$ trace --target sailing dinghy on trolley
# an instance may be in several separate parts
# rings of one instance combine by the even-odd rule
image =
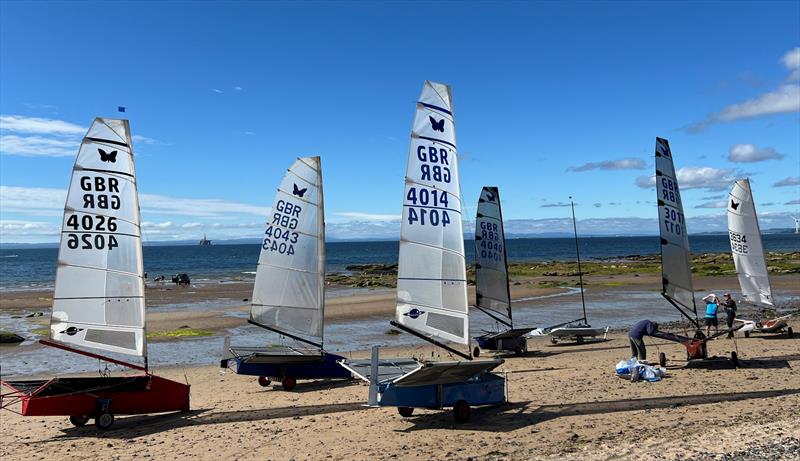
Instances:
[[[592,327],[588,322],[585,299],[583,280],[576,220],[573,200],[570,196],[576,253],[583,317],[570,321],[544,328],[540,328],[532,331],[532,335],[549,335],[552,344],[557,344],[560,339],[574,339],[576,343],[583,344],[587,337],[594,338],[603,335],[601,341],[605,340],[609,329],[608,327],[604,329]]]
[[[771,310],[775,307],[763,248],[758,220],[749,179],[743,179],[735,182],[729,195],[727,215],[731,250],[741,290],[743,300],[763,310],[767,309]],[[766,333],[774,333],[786,331],[788,337],[793,338],[793,331],[787,321],[790,315],[757,321],[739,319],[735,320],[743,323],[741,330],[747,338],[751,332]]]
[[[369,406],[395,406],[403,417],[411,416],[415,408],[439,409],[453,406],[456,422],[469,420],[471,406],[497,404],[506,402],[505,378],[490,372],[504,362],[500,359],[473,361],[469,351],[469,312],[467,298],[466,272],[461,215],[461,200],[450,86],[426,80],[416,109],[405,179],[398,271],[396,317],[391,324],[403,331],[423,339],[462,359],[453,361],[422,361],[415,359],[379,359],[379,346],[374,346],[371,360],[342,362],[356,376],[370,383]],[[466,353],[445,343],[450,342],[466,346]]]
[[[252,298],[249,323],[293,340],[302,346],[245,347],[225,345],[225,357],[220,364],[225,369],[233,360],[237,374],[258,376],[259,385],[268,386],[273,378],[281,380],[282,387],[289,392],[295,388],[297,379],[351,379],[351,373],[337,363],[344,357],[324,351],[325,257],[325,231],[322,174],[320,156],[298,158],[285,175],[277,191],[262,243]]]
[[[476,307],[498,323],[498,331],[486,331],[475,339],[477,343],[473,351],[473,357],[479,357],[481,349],[495,351],[512,351],[517,355],[523,355],[527,350],[526,336],[533,328],[514,328],[509,284],[506,246],[499,191],[497,187],[483,186],[479,200],[476,217],[475,238],[476,268]]]
[[[702,331],[697,311],[692,280],[688,234],[678,182],[668,141],[657,136],[655,154],[655,176],[660,236],[662,275],[662,295],[696,329],[693,337],[658,331],[654,336],[670,341],[680,343],[686,348],[688,361],[708,359],[707,341],[729,333],[727,329],[707,338]],[[738,367],[738,357],[735,351],[730,353],[733,365]],[[659,355],[659,364],[663,367],[666,363],[666,356],[662,351]]]
[[[82,142],[73,169],[64,212],[49,336],[50,340],[40,340],[41,344],[123,366],[144,373],[136,376],[60,377],[44,380],[0,381],[12,391],[1,395],[0,406],[6,410],[20,402],[22,416],[68,416],[74,425],[83,426],[92,418],[99,429],[109,429],[113,424],[115,415],[189,411],[189,385],[154,376],[148,366],[145,327],[145,298],[139,205],[129,124],[127,120],[96,118]],[[143,365],[135,364],[87,351],[82,348],[108,353],[124,354],[143,358]]]

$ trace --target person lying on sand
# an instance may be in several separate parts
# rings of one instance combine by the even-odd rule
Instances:
[[[641,362],[646,362],[646,347],[642,338],[646,335],[651,336],[658,331],[658,324],[649,320],[643,320],[636,323],[629,332],[629,340],[631,349],[632,357],[636,357]]]

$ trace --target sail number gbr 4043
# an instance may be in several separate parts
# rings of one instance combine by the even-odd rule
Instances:
[[[278,200],[275,212],[273,214],[271,223],[267,227],[262,244],[262,249],[288,255],[294,255],[295,251],[294,246],[298,241],[300,233],[295,231],[298,227],[300,215],[303,207],[284,200]]]

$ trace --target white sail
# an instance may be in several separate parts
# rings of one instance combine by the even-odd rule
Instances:
[[[662,293],[682,306],[696,313],[691,273],[691,266],[688,236],[681,198],[670,148],[667,139],[656,138],[655,162],[656,172],[656,183],[662,262]]]
[[[251,320],[283,332],[319,338],[320,344],[323,338],[325,257],[324,214],[321,165],[320,157],[303,157],[296,160],[284,177],[278,189],[262,242],[251,306]]]
[[[500,200],[498,188],[485,186],[482,190],[477,209],[475,235],[476,269],[476,305],[481,308],[508,321],[511,327],[512,316],[509,290],[505,242]]]
[[[64,343],[107,351],[142,356],[146,355],[145,307],[139,207],[129,124],[127,120],[96,118],[83,140],[74,165],[65,207],[59,251],[50,335],[51,339]]]
[[[728,224],[731,249],[742,293],[744,299],[753,303],[769,306],[773,305],[770,282],[763,249],[757,216],[750,186],[749,179],[736,181],[729,195],[728,210]]]
[[[417,106],[412,130],[405,182],[400,242],[397,294],[396,321],[403,326],[429,337],[468,345],[469,328],[463,232],[461,218],[461,198],[456,151],[455,131],[450,86],[426,80]]]

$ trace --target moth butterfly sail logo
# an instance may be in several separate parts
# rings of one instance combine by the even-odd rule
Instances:
[[[444,124],[445,120],[443,117],[441,120],[437,121],[434,117],[430,116],[429,117],[429,118],[433,131],[438,131],[444,133]]]
[[[108,153],[102,149],[98,148],[98,152],[100,157],[101,162],[107,162],[114,163],[116,162],[117,152],[116,150],[109,153]]]
[[[737,210],[740,204],[741,203],[737,203],[732,200],[731,199],[730,204],[733,211]]]
[[[486,195],[488,201],[490,202],[494,202],[495,200],[495,196],[493,193],[489,192],[487,192]]]
[[[297,185],[293,183],[293,195],[303,198],[303,197],[307,190],[307,188],[299,189]]]

